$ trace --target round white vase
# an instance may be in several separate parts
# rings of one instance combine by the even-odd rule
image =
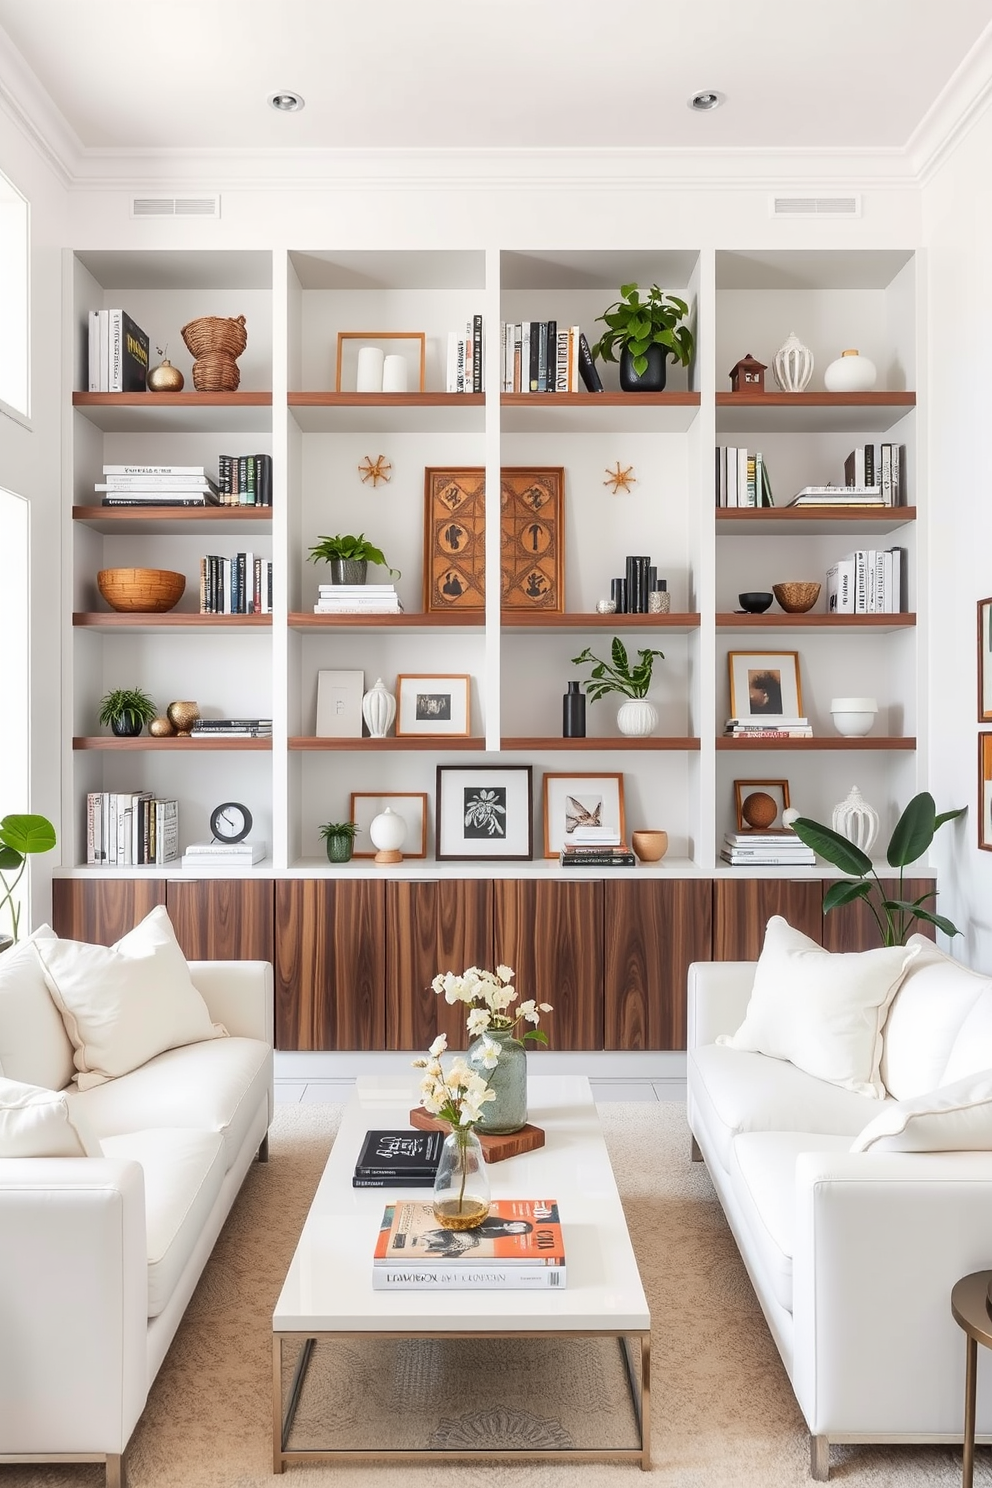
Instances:
[[[364,696],[362,702],[362,713],[371,738],[385,738],[394,721],[396,713],[396,699],[386,688],[381,677]]]
[[[772,367],[776,383],[783,392],[796,393],[805,390],[811,380],[814,368],[813,353],[797,337],[793,331],[774,357]]]
[[[406,824],[403,818],[387,807],[373,819],[369,827],[369,836],[377,850],[374,861],[380,864],[398,863],[403,858],[400,849],[406,835]]]
[[[875,722],[878,709],[876,699],[869,697],[848,697],[831,699],[830,710],[834,726],[841,735],[851,737],[864,737],[870,732]]]
[[[869,359],[860,355],[857,349],[844,350],[841,356],[827,367],[824,373],[824,384],[827,391],[845,393],[870,391],[875,386],[877,375],[875,364]]]
[[[644,737],[652,734],[657,727],[659,719],[657,709],[646,699],[628,698],[619,707],[617,715],[617,725],[623,735],[630,737]]]
[[[876,839],[879,828],[879,815],[862,797],[859,789],[854,785],[846,799],[834,808],[831,822],[833,829],[867,854]]]

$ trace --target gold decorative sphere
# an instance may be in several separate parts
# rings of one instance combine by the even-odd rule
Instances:
[[[176,731],[174,725],[168,717],[156,717],[149,723],[148,728],[149,734],[155,737],[170,737],[174,735]]]
[[[147,389],[154,392],[177,392],[182,390],[184,386],[184,377],[181,371],[172,365],[168,359],[164,359],[159,365],[149,370],[146,380]]]
[[[778,808],[774,798],[764,792],[753,792],[744,799],[741,809],[742,817],[749,828],[762,829],[770,827],[777,816]]]
[[[179,737],[190,737],[192,725],[201,716],[197,703],[193,701],[175,701],[170,703],[166,711],[168,719],[175,728]]]

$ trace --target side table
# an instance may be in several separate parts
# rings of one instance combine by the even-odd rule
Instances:
[[[966,1276],[953,1286],[951,1298],[951,1309],[953,1317],[966,1334],[966,1361],[962,1488],[973,1488],[977,1370],[977,1347],[979,1343],[992,1349],[992,1317],[986,1305],[992,1280],[992,1270],[983,1270]]]

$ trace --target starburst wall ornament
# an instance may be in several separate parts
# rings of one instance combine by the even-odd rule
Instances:
[[[615,470],[606,469],[607,479],[602,483],[607,486],[611,486],[614,494],[618,494],[622,491],[629,492],[632,484],[636,483],[636,477],[633,473],[634,466],[622,467],[617,460]]]
[[[379,455],[374,461],[367,455],[358,468],[363,483],[367,483],[371,479],[374,487],[378,485],[379,481],[387,482],[390,480],[391,464],[383,455]]]

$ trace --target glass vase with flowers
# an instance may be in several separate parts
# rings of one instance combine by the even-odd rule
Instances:
[[[490,1191],[483,1150],[474,1129],[485,1106],[497,1098],[488,1083],[500,1057],[499,1047],[492,1041],[480,1053],[479,1063],[484,1073],[470,1066],[465,1058],[456,1055],[446,1072],[440,1059],[447,1047],[446,1035],[441,1034],[433,1041],[426,1057],[415,1059],[414,1066],[422,1071],[420,1086],[421,1106],[431,1114],[448,1123],[451,1129],[444,1143],[434,1184],[433,1206],[436,1219],[443,1228],[454,1230],[472,1229],[481,1224],[488,1214],[490,1206]]]

